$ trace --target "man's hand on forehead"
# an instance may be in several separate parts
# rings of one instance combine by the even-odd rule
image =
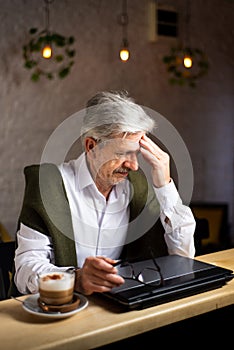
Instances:
[[[140,139],[141,152],[145,160],[151,165],[152,169],[152,174],[153,182],[156,187],[161,187],[169,183],[170,181],[170,168],[169,163],[170,159],[168,154],[165,152],[148,137],[145,135]]]

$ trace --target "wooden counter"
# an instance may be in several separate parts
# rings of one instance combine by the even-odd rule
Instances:
[[[37,350],[54,349],[58,350],[85,349],[90,349],[107,344],[135,335],[154,329],[220,308],[234,304],[234,279],[226,285],[220,288],[160,305],[141,310],[127,311],[123,311],[119,306],[114,304],[110,301],[98,296],[93,296],[89,297],[89,304],[87,308],[70,317],[65,319],[53,320],[30,314],[23,309],[21,304],[14,300],[6,300],[0,302],[0,339],[3,346],[4,350]],[[218,265],[222,267],[234,270],[234,249],[230,249],[197,257],[198,260]],[[26,296],[20,298],[23,300]]]

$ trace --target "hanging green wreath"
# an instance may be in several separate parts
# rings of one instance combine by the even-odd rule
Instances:
[[[192,87],[196,87],[197,80],[207,74],[209,67],[209,63],[207,58],[203,51],[199,49],[195,48],[185,47],[187,48],[176,47],[178,48],[172,47],[169,55],[163,56],[163,62],[166,64],[168,73],[171,75],[169,82],[174,85],[176,84],[181,85],[185,85],[187,84]],[[184,66],[184,57],[186,56],[190,57],[193,63],[189,69]]]
[[[66,37],[56,33],[49,33],[46,29],[38,33],[38,28],[32,28],[28,31],[32,37],[28,44],[23,46],[24,67],[30,70],[32,70],[31,79],[35,82],[39,80],[42,75],[51,80],[56,76],[62,79],[66,77],[70,72],[72,65],[73,67],[74,62],[75,50],[71,48],[74,42],[74,36]],[[43,58],[41,53],[44,47],[49,44],[52,48],[53,53],[50,59]]]

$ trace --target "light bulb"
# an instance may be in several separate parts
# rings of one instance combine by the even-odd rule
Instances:
[[[120,54],[120,59],[125,62],[129,59],[130,55],[130,53],[128,49],[126,48],[122,48],[120,51],[119,56]]]
[[[43,48],[42,53],[43,58],[49,59],[50,57],[51,59],[52,54],[52,50],[51,46],[47,45]]]
[[[185,68],[191,68],[193,63],[191,57],[187,56],[185,56],[183,61],[184,63]]]

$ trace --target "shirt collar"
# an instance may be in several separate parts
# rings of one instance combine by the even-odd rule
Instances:
[[[85,153],[82,153],[81,156],[74,161],[75,179],[75,187],[76,191],[81,191],[86,187],[90,185],[94,185],[94,182],[87,165]]]

